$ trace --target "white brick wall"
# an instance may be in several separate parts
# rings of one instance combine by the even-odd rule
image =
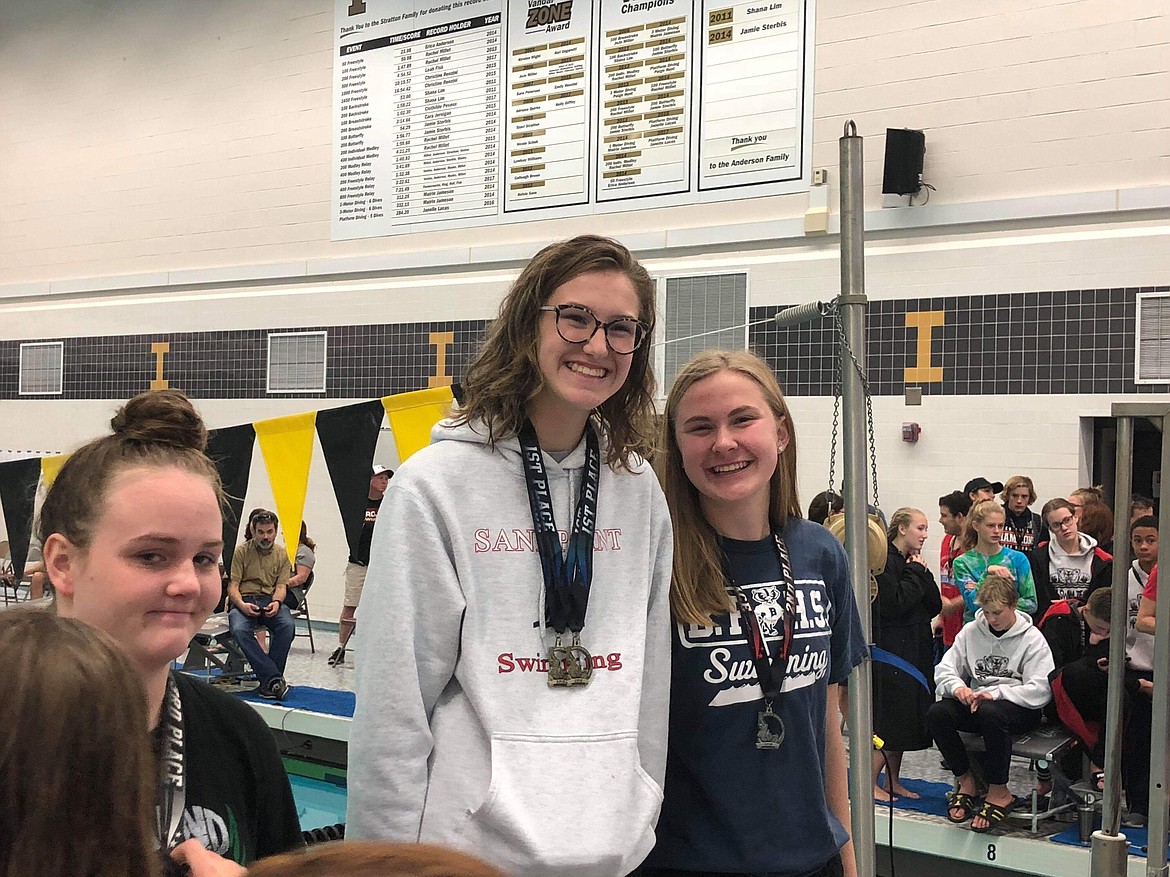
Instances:
[[[98,6],[79,0],[8,0],[0,9],[0,256],[0,284],[439,249],[466,244],[466,231],[452,231],[334,243],[328,240],[332,9],[318,0],[222,0],[213,4],[131,0]],[[935,204],[1170,184],[1170,157],[1164,145],[1170,122],[1170,14],[1147,0],[1037,0],[1024,7],[1006,0],[983,3],[818,0],[814,164],[834,168],[843,121],[854,117],[866,139],[867,205],[878,208],[885,127],[915,127],[927,130],[927,178],[936,185]],[[794,196],[498,227],[477,234],[485,244],[553,239],[586,229],[620,233],[801,216],[808,199]]]

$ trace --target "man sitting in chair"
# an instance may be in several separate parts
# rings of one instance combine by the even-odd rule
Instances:
[[[288,655],[295,633],[295,623],[284,601],[288,582],[293,574],[286,550],[276,547],[278,520],[275,513],[257,508],[249,516],[250,539],[237,547],[233,555],[229,591],[229,628],[260,681],[259,696],[280,701],[287,694],[288,686],[283,677]],[[266,653],[257,641],[256,630],[263,625],[271,634],[270,650]]]

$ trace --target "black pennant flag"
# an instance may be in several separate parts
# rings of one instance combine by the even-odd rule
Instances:
[[[232,557],[239,533],[239,527],[249,480],[255,437],[255,432],[251,423],[214,430],[209,437],[207,452],[219,474],[229,501],[230,512],[224,514],[223,529],[224,546],[223,553],[225,569],[230,572]]]
[[[34,458],[0,463],[0,507],[2,507],[7,529],[13,573],[18,581],[23,573],[29,549],[36,490],[41,470],[41,458]]]
[[[363,403],[319,411],[316,418],[316,428],[337,502],[351,555],[356,551],[365,517],[373,459],[385,408],[379,399]]]

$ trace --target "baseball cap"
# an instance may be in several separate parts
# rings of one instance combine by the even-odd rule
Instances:
[[[392,477],[394,473],[389,467],[378,465],[374,465],[372,468],[372,476],[376,476],[385,473]]]
[[[967,482],[963,492],[967,494],[982,489],[989,488],[995,493],[1001,493],[1004,485],[1000,482],[991,482],[983,477],[977,477]]]

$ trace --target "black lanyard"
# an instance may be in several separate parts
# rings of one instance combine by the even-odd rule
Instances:
[[[591,424],[585,424],[586,462],[581,489],[566,552],[562,553],[560,538],[556,525],[551,494],[535,428],[527,419],[519,434],[525,477],[546,593],[546,624],[559,634],[569,630],[578,635],[584,626],[593,571],[592,558],[601,463],[598,438]]]
[[[771,707],[781,691],[787,672],[788,659],[794,637],[796,609],[795,581],[788,552],[784,540],[777,531],[773,536],[779,558],[784,596],[783,637],[770,661],[767,646],[759,620],[744,590],[736,586],[736,601],[766,705]]]
[[[156,740],[159,744],[159,768],[156,813],[156,833],[161,849],[168,852],[179,843],[179,831],[185,806],[186,786],[185,737],[181,698],[175,680],[168,675]]]

